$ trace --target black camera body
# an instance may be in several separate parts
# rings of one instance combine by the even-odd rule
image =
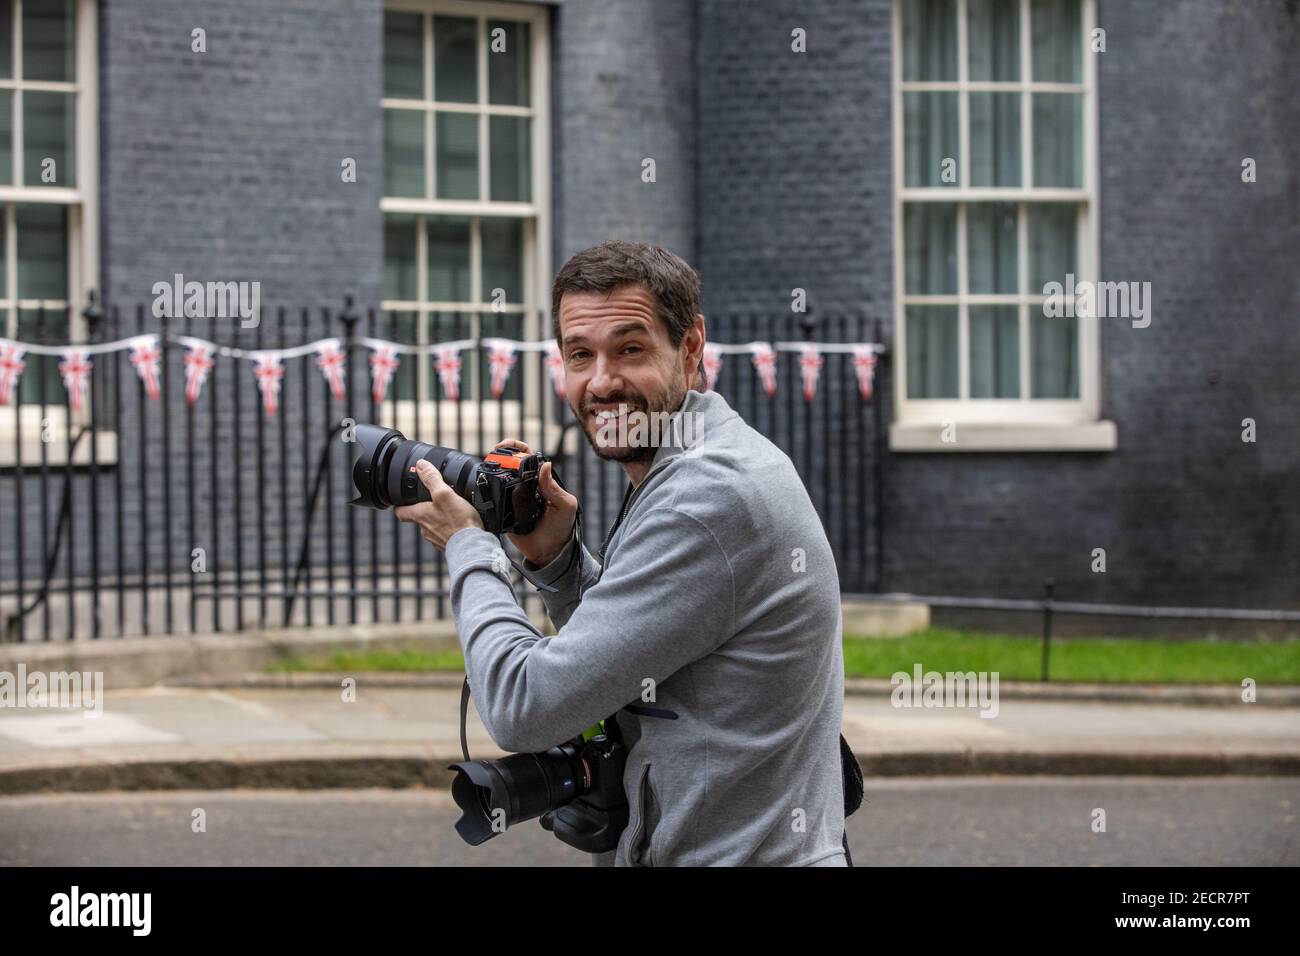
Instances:
[[[487,532],[529,534],[545,512],[545,501],[538,488],[539,470],[547,458],[539,453],[527,453],[509,446],[500,446],[481,459],[452,449],[407,439],[398,430],[362,423],[354,428],[357,447],[352,470],[355,498],[349,503],[379,509],[431,500],[428,491],[415,470],[415,463],[422,458],[437,468],[446,483],[476,508]]]
[[[454,827],[469,845],[480,845],[513,825],[540,816],[543,828],[554,833],[561,841],[584,852],[600,853],[615,849],[628,820],[629,810],[622,782],[627,753],[621,742],[602,732],[584,740],[580,737],[539,754],[513,754],[497,760],[469,761],[449,766],[458,773],[452,785],[452,797],[464,813]]]

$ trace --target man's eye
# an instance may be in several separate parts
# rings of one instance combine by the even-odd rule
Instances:
[[[584,351],[576,350],[570,353],[570,360],[575,361],[586,357],[587,353]]]
[[[623,350],[626,352],[637,352],[642,351],[640,346],[631,345],[633,346],[628,346]]]

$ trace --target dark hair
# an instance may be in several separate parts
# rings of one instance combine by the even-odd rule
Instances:
[[[656,299],[658,314],[674,347],[678,347],[700,311],[700,276],[694,268],[669,250],[655,245],[612,239],[574,254],[561,268],[554,281],[552,292],[552,311],[553,333],[558,344],[562,342],[559,316],[561,299],[566,292],[586,292],[607,293],[627,285],[643,285]],[[706,381],[702,356],[697,371],[700,388],[704,390]]]

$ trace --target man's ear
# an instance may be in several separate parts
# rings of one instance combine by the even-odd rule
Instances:
[[[691,387],[697,387],[702,391],[704,384],[702,369],[702,360],[706,338],[706,327],[704,314],[697,313],[693,324],[686,330],[683,343],[687,348],[687,359],[686,363],[688,374],[692,379],[698,379]]]

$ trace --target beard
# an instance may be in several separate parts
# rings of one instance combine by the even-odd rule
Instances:
[[[655,394],[647,396],[634,392],[623,392],[595,401],[588,397],[584,399],[583,407],[574,411],[593,450],[599,459],[623,463],[637,463],[651,461],[658,451],[657,446],[649,443],[626,446],[613,445],[599,440],[600,426],[592,423],[590,416],[592,405],[624,405],[628,414],[638,412],[648,415],[660,412],[672,413],[679,408],[685,396],[685,376],[680,367],[674,367],[673,378],[664,389]]]

